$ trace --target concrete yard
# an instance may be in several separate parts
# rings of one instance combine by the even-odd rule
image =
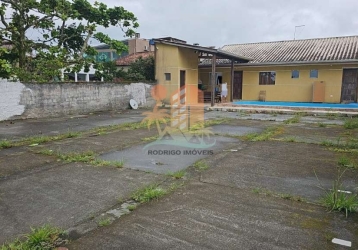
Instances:
[[[18,141],[28,137],[29,142],[0,150],[0,245],[12,241],[22,235],[30,232],[30,228],[48,224],[68,231],[70,242],[65,246],[69,249],[347,249],[331,242],[333,238],[349,241],[352,245],[351,249],[358,249],[358,217],[355,212],[346,217],[344,212],[330,212],[320,203],[325,191],[329,191],[337,177],[338,163],[342,157],[349,159],[351,166],[342,177],[344,190],[358,195],[358,129],[346,129],[343,125],[348,118],[336,116],[304,116],[277,114],[254,114],[239,112],[206,112],[205,116],[207,120],[226,118],[208,128],[216,140],[216,144],[206,150],[212,150],[213,154],[203,155],[149,155],[147,145],[156,140],[158,133],[154,127],[149,130],[143,126],[114,127],[110,129],[105,126],[140,122],[143,118],[142,111],[119,112],[92,114],[87,116],[50,119],[26,120],[0,123],[0,141],[4,139]],[[139,205],[133,212],[127,210],[116,217],[112,216],[109,225],[99,227],[98,220],[132,201],[131,197],[133,193],[152,184],[159,185],[169,192],[162,197]],[[78,131],[82,133],[72,137],[37,143],[31,142],[31,136],[52,136]],[[178,146],[152,145],[152,150],[171,150],[182,151],[191,149]],[[182,176],[174,178],[173,172],[182,171]],[[105,160],[108,165],[101,165],[98,160]],[[203,167],[198,167],[199,160]]]

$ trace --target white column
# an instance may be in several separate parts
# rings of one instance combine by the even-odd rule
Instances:
[[[77,79],[77,73],[75,71],[75,82],[79,81]]]

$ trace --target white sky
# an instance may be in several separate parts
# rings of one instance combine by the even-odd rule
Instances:
[[[204,46],[215,46],[220,47],[226,44],[269,41],[286,40],[293,39],[296,25],[306,25],[302,28],[297,28],[297,39],[351,35],[358,35],[358,0],[352,0],[223,0],[101,0],[109,6],[121,5],[136,15],[140,26],[137,31],[141,34],[141,38],[156,38],[170,36],[185,40],[191,43],[197,42]],[[123,34],[115,28],[110,28],[102,31],[117,39],[123,39]]]

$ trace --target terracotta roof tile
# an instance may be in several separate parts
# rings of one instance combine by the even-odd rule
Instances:
[[[124,57],[120,58],[116,60],[116,65],[119,66],[127,66],[131,64],[133,62],[142,57],[143,59],[147,58],[151,56],[154,56],[154,52],[150,51],[146,52],[144,52],[128,55]]]

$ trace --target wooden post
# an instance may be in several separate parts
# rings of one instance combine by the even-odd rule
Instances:
[[[232,58],[231,63],[231,92],[230,101],[233,102],[233,98],[234,82],[234,61]]]
[[[215,104],[215,94],[216,78],[216,54],[213,54],[212,59],[212,67],[211,84],[212,88],[211,99],[211,106],[212,108]]]

